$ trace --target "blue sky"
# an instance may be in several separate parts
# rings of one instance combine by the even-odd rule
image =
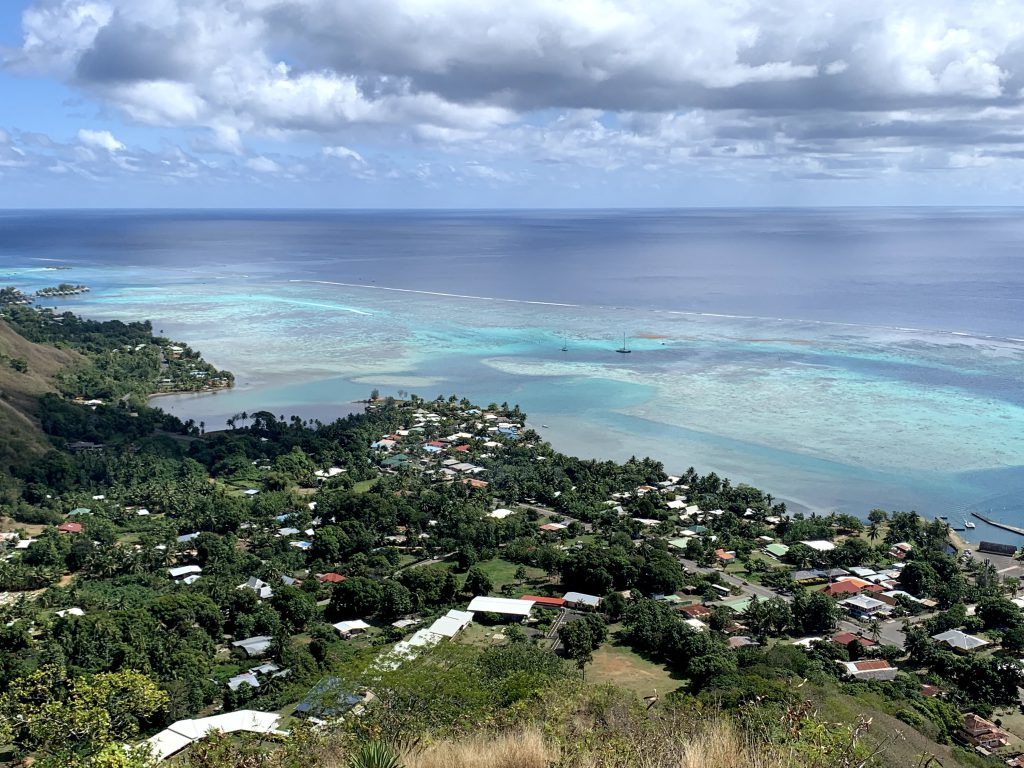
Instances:
[[[1024,32],[1015,3],[906,0],[852,4],[841,0],[736,0],[732,2],[645,0],[524,0],[502,8],[469,0],[5,0],[0,12],[0,207],[634,207],[782,205],[1018,205],[1024,156]]]

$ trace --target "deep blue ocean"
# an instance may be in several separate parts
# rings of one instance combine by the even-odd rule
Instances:
[[[93,291],[60,304],[93,317],[152,318],[157,329],[186,341],[238,376],[238,390],[214,396],[163,398],[159,405],[214,426],[232,413],[266,407],[279,413],[326,417],[346,412],[374,386],[386,392],[460,393],[482,401],[518,401],[556,447],[579,454],[620,458],[643,453],[664,460],[668,469],[715,470],[811,509],[913,508],[960,523],[970,509],[1024,525],[1024,218],[1016,209],[754,210],[516,212],[0,212],[0,283],[33,289],[63,281],[87,283]],[[972,537],[1015,539],[980,527]],[[633,353],[616,355],[624,334]]]

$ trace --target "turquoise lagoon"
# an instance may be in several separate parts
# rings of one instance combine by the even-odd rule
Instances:
[[[95,317],[153,318],[156,330],[187,341],[216,363],[235,371],[239,386],[227,394],[159,399],[173,413],[217,426],[235,412],[261,410],[325,419],[350,412],[371,389],[520,402],[540,431],[562,450],[595,457],[656,456],[673,472],[691,466],[752,483],[803,508],[863,513],[876,506],[947,516],[954,525],[971,509],[1024,526],[1024,219],[1016,209],[725,209],[677,211],[226,211],[0,212],[0,282],[29,290],[63,281],[87,283],[94,291],[61,304]],[[977,537],[1017,539],[978,525]],[[615,354],[624,333],[631,338],[632,354]]]
[[[386,394],[461,395],[479,402],[516,401],[530,414],[530,423],[559,449],[584,456],[615,458],[651,454],[673,472],[692,466],[756,485],[800,508],[866,513],[870,508],[911,509],[958,524],[970,510],[986,511],[1005,522],[1024,523],[1024,344],[1015,339],[887,326],[731,316],[552,302],[519,301],[318,280],[289,280],[278,269],[229,269],[77,266],[72,276],[95,290],[61,305],[95,318],[152,318],[156,330],[189,343],[217,365],[235,371],[238,388],[223,394],[159,397],[160,407],[215,428],[235,413],[265,409],[286,416],[327,419],[346,414],[375,387]],[[18,268],[5,276],[28,288],[51,283],[63,274]],[[1017,539],[980,524],[975,537]],[[630,338],[631,355],[616,354],[623,332]]]

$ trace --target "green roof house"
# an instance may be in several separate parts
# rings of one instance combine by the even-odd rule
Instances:
[[[787,545],[780,543],[772,543],[764,546],[764,551],[768,554],[776,558],[780,559],[788,553],[789,549]]]

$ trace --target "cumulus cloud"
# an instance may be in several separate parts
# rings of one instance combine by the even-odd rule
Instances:
[[[78,139],[86,148],[94,148],[106,150],[108,152],[115,152],[125,149],[125,145],[116,139],[109,131],[103,130],[99,131],[86,129],[80,129],[78,132]]]
[[[193,150],[243,156],[248,138],[319,140],[323,157],[360,165],[366,160],[346,146],[429,147],[437,153],[459,154],[460,174],[496,182],[518,177],[502,164],[660,169],[696,166],[713,171],[739,163],[761,165],[770,173],[846,178],[898,168],[917,172],[985,166],[991,158],[1016,159],[1024,150],[1024,27],[1013,3],[966,3],[961,0],[902,0],[898,3],[788,0],[767,4],[753,0],[680,4],[671,0],[525,0],[499,8],[466,0],[233,0],[33,0],[23,15],[23,43],[3,56],[10,69],[55,75],[141,124],[196,130]],[[280,173],[282,165],[259,155],[241,163],[257,173]],[[80,139],[89,149],[120,150],[109,142]]]

